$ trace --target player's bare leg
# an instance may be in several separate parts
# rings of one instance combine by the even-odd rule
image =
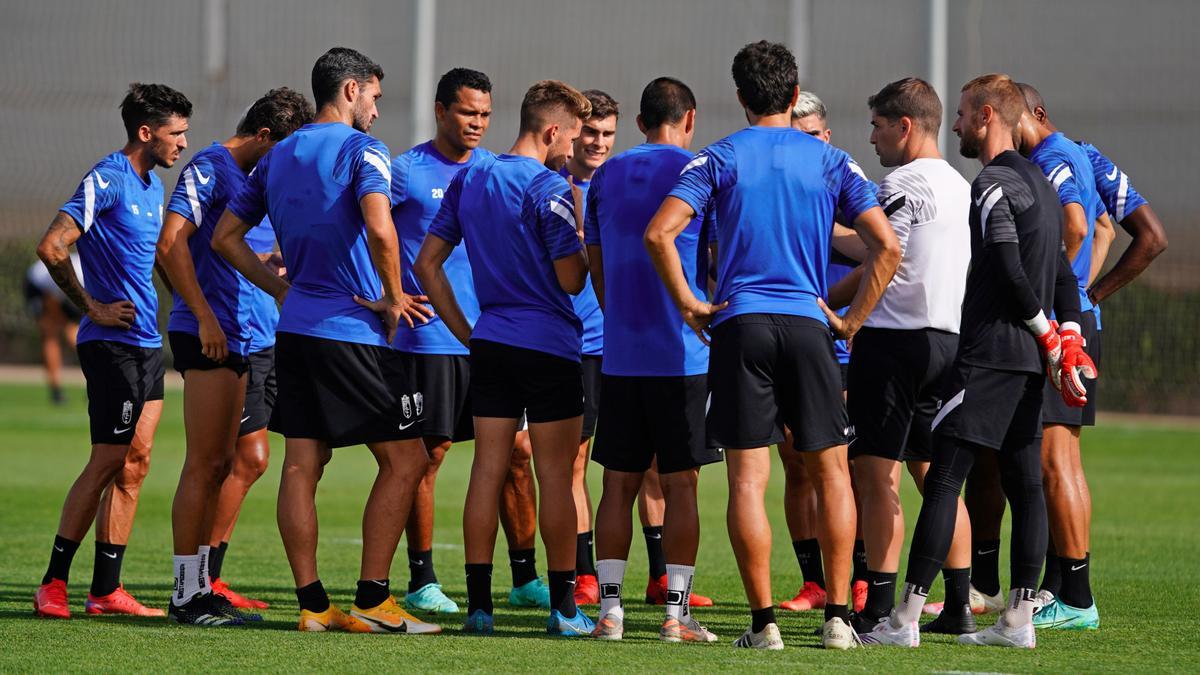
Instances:
[[[846,445],[838,445],[823,450],[804,453],[803,458],[817,494],[818,539],[821,546],[826,579],[827,601],[828,605],[848,605],[851,559],[853,550],[857,516],[853,493],[851,489]]]
[[[726,450],[729,496],[727,511],[727,525],[730,539],[751,611],[772,607],[770,571],[771,529],[765,510],[764,498],[770,475],[770,455],[768,447],[750,449]]]
[[[1089,580],[1091,498],[1083,469],[1080,450],[1080,427],[1052,424],[1044,426],[1042,446],[1042,466],[1052,554],[1047,557],[1045,574],[1039,593],[1039,606],[1054,603],[1064,605],[1046,610],[1063,616],[1038,616],[1037,626],[1054,627],[1080,621],[1067,622],[1067,618],[1073,617],[1093,628],[1099,624]]]
[[[332,457],[332,451],[326,443],[318,440],[287,438],[285,444],[285,454],[282,468],[277,505],[277,520],[284,548],[297,588],[303,588],[318,581],[316,554],[318,535],[318,525],[315,499],[317,486],[323,474],[324,468]]]
[[[267,429],[261,429],[252,433],[240,436],[237,440],[230,472],[222,484],[214,517],[214,524],[209,542],[211,546],[218,546],[223,542],[230,541],[245,498],[252,485],[264,474],[268,467],[270,450]]]
[[[363,512],[363,548],[360,580],[387,580],[400,537],[408,520],[418,486],[427,472],[429,457],[424,444],[419,438],[367,444],[378,465],[378,472]]]
[[[790,431],[786,431],[785,442],[778,445],[777,449],[785,471],[784,502],[784,511],[791,542],[803,575],[803,583],[795,597],[780,603],[781,608],[792,611],[802,611],[823,608],[826,601],[825,582],[818,540],[816,519],[817,503],[816,493],[800,453],[793,449]]]
[[[163,400],[153,400],[145,403],[122,467],[102,495],[96,516],[96,541],[125,546],[128,542],[139,500],[140,489],[149,470],[151,452],[155,433],[162,414]]]

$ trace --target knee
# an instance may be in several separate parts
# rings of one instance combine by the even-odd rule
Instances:
[[[119,483],[121,487],[137,487],[141,485],[148,474],[150,467],[150,453],[148,452],[132,452],[127,456],[119,476]]]
[[[266,471],[268,467],[268,455],[264,452],[255,452],[240,455],[234,465],[232,471],[237,477],[247,483],[252,483],[258,480]]]
[[[511,470],[524,471],[528,469],[532,458],[532,449],[530,445],[526,443],[520,443],[515,446],[511,454],[509,462]]]
[[[690,496],[694,500],[698,484],[698,472],[694,470],[688,470],[659,475],[661,487],[665,500],[672,501]]]

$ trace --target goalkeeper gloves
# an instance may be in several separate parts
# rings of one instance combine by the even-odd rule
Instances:
[[[1047,375],[1056,388],[1061,391],[1059,376],[1063,355],[1062,343],[1056,322],[1047,320],[1043,312],[1039,311],[1037,315],[1025,321],[1027,327],[1036,339],[1046,364]]]
[[[1086,343],[1081,335],[1079,325],[1073,322],[1066,322],[1058,330],[1061,347],[1061,358],[1060,369],[1055,384],[1060,391],[1065,402],[1071,407],[1083,407],[1087,402],[1087,394],[1083,379],[1097,379],[1098,372],[1092,360],[1084,351]]]

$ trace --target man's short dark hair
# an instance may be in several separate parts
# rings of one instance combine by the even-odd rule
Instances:
[[[1044,111],[1046,107],[1044,99],[1040,93],[1033,85],[1018,81],[1017,86],[1022,92],[1027,110],[1032,114],[1037,107],[1042,107]]]
[[[732,66],[732,75],[742,100],[751,112],[761,116],[787,112],[798,83],[798,71],[794,56],[783,44],[760,41],[745,46],[735,56]]]
[[[335,99],[343,83],[350,78],[363,85],[373,76],[380,80],[384,79],[384,72],[380,66],[358,51],[349,48],[335,47],[323,54],[315,63],[312,72],[312,85],[316,107],[319,108],[329,103]]]
[[[257,134],[260,129],[265,128],[270,129],[270,141],[280,141],[302,126],[311,122],[314,116],[314,106],[300,93],[285,86],[271,90],[252,105],[238,124],[237,131],[238,136],[251,136]]]
[[[967,93],[972,106],[978,109],[985,105],[991,106],[1006,127],[1015,128],[1019,122],[1025,106],[1024,97],[1019,87],[1008,75],[1001,73],[991,73],[974,78],[963,86],[961,91]]]
[[[928,82],[916,77],[908,77],[886,84],[878,93],[869,97],[867,103],[874,114],[893,122],[907,116],[918,126],[927,133],[936,135],[942,122],[943,110],[941,102],[935,90]]]
[[[173,116],[190,118],[192,111],[192,104],[183,94],[167,85],[135,83],[130,84],[129,90],[120,105],[121,115],[127,134],[127,139],[131,142],[137,140],[137,131],[141,126],[146,125],[155,128],[160,126]]]
[[[442,104],[447,109],[456,101],[459,89],[465,88],[479,91],[485,93],[492,93],[492,83],[486,74],[472,69],[458,67],[452,69],[444,74],[439,81],[436,88],[435,101]]]
[[[682,120],[688,111],[696,109],[696,101],[692,90],[680,80],[670,77],[658,77],[649,83],[643,90],[640,101],[640,116],[643,124],[647,130],[658,128],[664,124],[674,124]]]
[[[610,117],[619,117],[619,104],[610,94],[598,89],[591,89],[581,92],[588,100],[591,105],[591,119],[604,119]]]

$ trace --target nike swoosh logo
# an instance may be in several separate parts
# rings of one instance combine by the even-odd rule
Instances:
[[[527,563],[527,559],[514,559],[512,562],[519,564]]]
[[[989,550],[981,550],[977,551],[977,555],[986,555],[997,552],[999,550],[997,549],[993,549]]]
[[[354,613],[353,616],[358,619],[381,628],[385,631],[393,633],[407,633],[407,626],[403,620],[399,626],[393,625],[376,620],[358,613]]]
[[[873,581],[872,584],[874,586],[880,586],[889,585],[894,582],[885,581],[883,582],[876,581]]]
[[[115,427],[114,426],[113,433],[115,435],[119,435],[124,433],[130,430],[131,428],[132,427],[127,427],[123,429],[119,429]]]
[[[407,424],[399,424],[398,426],[399,430],[404,430],[410,427],[416,423],[415,421],[414,421]]]
[[[1071,571],[1077,571],[1086,567],[1087,567],[1087,563],[1083,563],[1085,564],[1077,565],[1079,566],[1073,565],[1071,567]]]
[[[197,167],[193,167],[195,175],[199,181],[202,185],[207,185],[211,179],[212,176],[206,177],[201,173]]]
[[[385,587],[389,584],[385,581],[375,580],[370,580],[374,583],[381,586]]]
[[[663,539],[661,534],[658,534],[650,536],[650,538],[655,540],[659,540]]]
[[[251,416],[249,414],[241,419],[241,423],[244,423],[249,420]]]
[[[974,202],[976,206],[981,206],[987,197],[990,192],[999,186],[999,183],[994,183],[983,191],[980,195],[978,199]]]
[[[1119,175],[1119,170],[1115,165],[1110,173],[1105,175],[1105,178],[1110,181],[1116,181]]]
[[[101,189],[107,189],[110,183],[104,180],[100,174],[97,171],[95,174],[97,183]]]
[[[116,559],[117,557],[117,553],[102,552],[104,555],[112,559]]]
[[[54,545],[53,548],[58,552],[62,552],[65,550],[64,549],[56,545]]]
[[[425,561],[421,560],[410,560],[410,564],[414,564],[418,566],[423,566]]]

